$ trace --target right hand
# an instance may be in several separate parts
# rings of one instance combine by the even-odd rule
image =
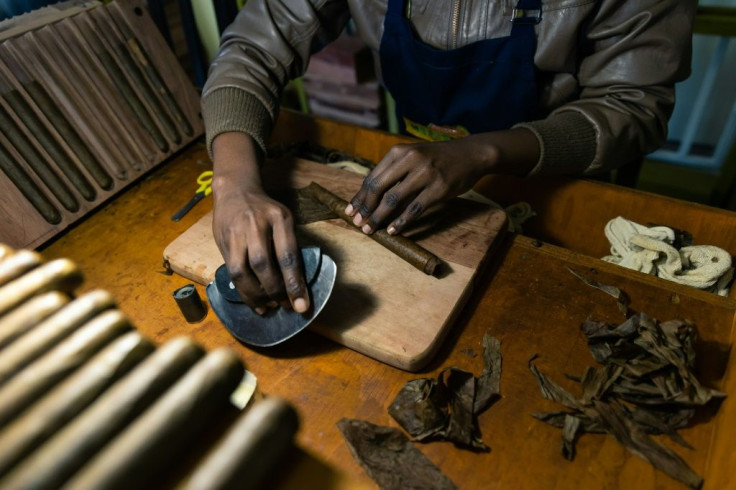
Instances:
[[[224,134],[215,138],[215,176],[213,182],[214,207],[213,230],[215,240],[225,262],[233,283],[245,303],[259,314],[265,314],[267,307],[280,305],[302,313],[309,309],[309,297],[302,269],[301,253],[295,235],[293,218],[288,208],[267,196],[261,187],[256,164],[254,176],[252,162],[243,156],[242,148],[237,148],[242,141],[236,139],[233,147],[223,146],[227,139]],[[237,158],[228,158],[234,153]]]

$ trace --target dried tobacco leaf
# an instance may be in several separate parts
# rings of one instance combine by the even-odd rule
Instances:
[[[625,416],[621,410],[616,410],[612,404],[594,401],[595,410],[599,413],[603,422],[607,427],[607,432],[615,437],[617,441],[633,453],[644,459],[661,471],[693,488],[700,488],[704,480],[698,475],[673,451],[651,439],[640,426],[631,419]]]
[[[573,395],[557,384],[552,381],[537,369],[533,362],[537,358],[537,354],[528,360],[528,366],[537,379],[543,396],[547,399],[554,401],[572,409],[583,410],[583,405],[577,401]]]
[[[580,274],[569,267],[567,267],[570,272],[577,277],[590,286],[600,290],[610,295],[616,299],[619,308],[625,316],[628,316],[628,307],[630,303],[630,300],[624,292],[613,286],[604,284]]]
[[[575,451],[575,442],[581,427],[581,419],[574,415],[570,414],[566,414],[563,421],[562,442],[562,453],[564,458],[571,461],[574,459]]]
[[[446,427],[448,423],[448,398],[447,387],[436,380],[423,378],[410,381],[404,386],[388,409],[390,415],[417,441],[422,441],[435,435]]]
[[[607,433],[597,420],[593,420],[575,412],[570,412],[561,411],[557,412],[533,413],[532,416],[537,419],[557,428],[563,429],[566,417],[569,416],[575,416],[580,422],[580,431],[588,433],[604,434]]]
[[[333,211],[317,200],[312,197],[311,193],[304,187],[299,189],[286,189],[273,192],[274,199],[280,202],[289,208],[292,212],[296,224],[302,225],[325,220],[337,218]]]
[[[672,411],[635,408],[629,411],[631,418],[649,434],[665,434],[680,445],[692,450],[694,448],[677,433],[677,429],[684,427],[694,414],[694,409],[684,409]]]
[[[445,430],[438,433],[448,440],[462,447],[469,447],[477,450],[488,451],[489,449],[480,438],[473,410],[476,391],[476,381],[472,373],[452,368],[443,371],[440,376],[449,390],[450,396],[449,412],[450,414],[448,424]]]
[[[530,359],[529,367],[536,378],[544,397],[566,406],[570,411],[534,414],[535,418],[562,429],[562,453],[568,460],[574,457],[576,435],[585,432],[604,432],[612,435],[630,451],[648,461],[658,469],[694,488],[699,488],[703,481],[682,459],[669,449],[650,439],[647,434],[664,434],[685,447],[692,448],[676,431],[685,426],[695,412],[692,407],[707,404],[711,399],[724,397],[724,393],[702,386],[692,371],[695,364],[695,343],[698,335],[695,326],[683,320],[675,320],[661,323],[642,312],[631,316],[619,326],[588,319],[581,326],[581,331],[585,334],[591,354],[602,366],[598,368],[589,367],[577,381],[581,384],[582,394],[580,400],[553,382],[536,368]],[[620,301],[619,290],[590,280],[572,272],[590,285],[606,291]]]
[[[485,334],[482,341],[484,369],[480,376],[476,382],[476,394],[473,406],[473,413],[477,415],[489,407],[496,399],[500,398],[500,384],[502,363],[502,359],[500,345],[500,341],[494,337]]]
[[[453,490],[458,487],[429,460],[397,429],[379,426],[363,421],[343,418],[336,424],[345,439],[352,454],[381,489],[390,490],[419,489]]]
[[[448,368],[442,371],[436,380],[423,378],[410,381],[400,391],[388,409],[389,414],[417,441],[422,442],[429,440],[448,440],[461,447],[484,451],[490,450],[480,438],[476,417],[493,403],[500,395],[501,356],[499,340],[487,335],[483,339],[483,352],[484,368],[480,377],[475,378],[472,373],[455,368]]]

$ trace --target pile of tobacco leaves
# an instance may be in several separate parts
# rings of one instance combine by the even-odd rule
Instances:
[[[477,416],[484,411],[496,400],[500,398],[501,357],[500,342],[490,335],[485,335],[482,341],[484,370],[477,379],[472,373],[452,367],[443,370],[436,379],[426,378],[417,379],[407,382],[388,409],[389,413],[412,437],[414,441],[447,440],[460,447],[487,452],[489,447],[481,440],[477,423]]]
[[[600,366],[587,368],[580,378],[568,377],[580,383],[582,395],[578,399],[539,371],[530,359],[529,366],[539,383],[543,396],[566,407],[565,411],[532,414],[535,418],[562,429],[562,454],[571,461],[575,454],[575,440],[584,432],[610,434],[631,452],[641,457],[663,472],[693,488],[701,488],[703,481],[676,453],[648,436],[652,434],[664,434],[685,447],[692,448],[676,431],[688,423],[695,411],[695,407],[704,405],[713,399],[723,398],[725,394],[701,385],[694,374],[697,331],[695,326],[684,320],[660,321],[638,312],[619,325],[590,320],[583,322],[581,329],[587,339],[590,352]],[[603,290],[617,298],[623,297],[615,288],[582,278],[588,284]]]
[[[378,426],[365,421],[350,419],[341,419],[338,426],[355,458],[382,489],[420,489],[449,490],[456,489],[455,485],[414,446],[412,441],[449,441],[460,447],[478,451],[490,450],[481,440],[476,417],[491,406],[494,401],[500,398],[501,357],[500,342],[489,334],[482,339],[484,368],[480,376],[476,378],[472,373],[455,368],[446,368],[435,378],[422,378],[409,381],[400,391],[388,409],[389,413],[413,438],[411,442],[399,429]]]

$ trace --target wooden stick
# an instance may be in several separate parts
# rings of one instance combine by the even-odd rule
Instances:
[[[438,267],[442,263],[438,257],[406,237],[388,234],[386,230],[380,229],[367,236],[377,242],[421,271],[429,275],[434,275],[439,272]],[[357,228],[353,223],[353,218],[344,213],[348,203],[313,181],[307,189],[323,204],[350,225]]]
[[[16,341],[0,353],[0,386],[26,366],[103,310],[109,309],[115,306],[115,301],[111,294],[102,290],[96,290],[79,297],[39,324],[30,332]]]
[[[180,337],[168,342],[147,358],[128,375],[102,395],[86,410],[65,426],[31,455],[24,460],[0,482],[0,488],[29,488],[50,490],[61,487],[71,476],[148,407],[195,363],[203,354],[202,348],[191,339]]]
[[[69,489],[86,489],[93,488],[122,489],[139,488],[152,485],[154,479],[163,475],[188,448],[205,427],[211,424],[213,418],[220,416],[229,404],[229,397],[242,378],[244,370],[239,358],[228,349],[219,349],[211,352],[191,369],[187,374],[152,406],[140,416],[121,434],[107,445],[64,486]]]
[[[111,385],[135,366],[155,349],[154,344],[137,332],[130,332],[108,345],[73,374],[24,411],[22,415],[0,432],[0,445],[3,449],[0,453],[0,475],[4,474],[67,422],[73,418]]]
[[[276,398],[268,397],[254,405],[240,417],[224,436],[209,452],[186,480],[176,486],[182,490],[206,489],[210,490],[236,488],[244,490],[262,488],[264,481],[273,471],[290,446],[298,425],[297,413],[286,401]]]

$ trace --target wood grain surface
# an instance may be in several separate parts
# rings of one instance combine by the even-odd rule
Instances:
[[[82,6],[72,2],[19,16],[0,26],[0,116],[4,127],[0,139],[0,240],[18,248],[36,247],[89,213],[146,171],[159,164],[202,134],[203,126],[199,112],[199,96],[148,14],[145,1],[119,0],[108,5],[98,2],[87,2]]]
[[[364,354],[405,370],[416,371],[425,365],[437,349],[468,296],[475,276],[496,241],[502,239],[506,224],[506,213],[480,204],[458,200],[426,217],[410,236],[416,237],[418,243],[444,260],[441,278],[426,275],[340,219],[312,223],[298,227],[302,246],[317,245],[337,263],[338,279],[325,309],[310,328],[324,336]],[[201,284],[210,283],[223,260],[212,235],[212,216],[210,212],[165,248],[163,256],[173,271]],[[266,185],[272,188],[281,187],[300,188],[316,181],[347,201],[360,188],[361,176],[308,161],[294,159],[273,162],[265,173]],[[451,218],[460,219],[452,224]]]
[[[598,210],[603,204],[590,204],[593,198],[605,199],[606,213],[626,213],[634,199],[653,213],[663,213],[666,206],[684,211],[673,214],[672,225],[706,234],[709,220],[717,215],[724,249],[735,250],[736,214],[613,187],[603,194],[599,184],[583,181],[566,181],[560,199],[545,199],[536,225],[528,224],[529,238],[518,236],[505,242],[478,280],[468,303],[432,361],[418,374],[412,374],[376,361],[310,332],[271,350],[252,350],[241,345],[224,330],[211,312],[200,324],[187,324],[170,294],[189,281],[178,275],[165,275],[160,259],[163,249],[211,210],[211,199],[205,199],[177,224],[169,217],[192,196],[199,172],[211,168],[202,145],[189,148],[41,251],[46,260],[69,256],[86,275],[84,289],[109,289],[139,330],[160,343],[186,333],[209,349],[225,346],[234,349],[258,379],[260,389],[268,395],[278,395],[293,404],[299,413],[298,449],[275,476],[270,488],[376,488],[353,458],[334,424],[344,416],[396,427],[386,410],[404,383],[419,376],[430,378],[449,365],[480,373],[481,338],[488,332],[502,341],[503,369],[500,400],[479,418],[480,430],[491,453],[474,454],[445,443],[421,444],[417,447],[462,489],[525,488],[678,489],[682,487],[604,435],[586,435],[580,438],[576,460],[570,463],[560,456],[560,432],[532,418],[529,413],[555,408],[543,398],[526,364],[531,355],[539,354],[538,368],[570,389],[564,373],[579,374],[585,366],[594,365],[578,325],[588,317],[617,320],[622,317],[609,297],[587,286],[568,272],[567,267],[623,289],[632,299],[632,308],[665,320],[684,316],[696,323],[701,335],[698,365],[704,383],[729,393],[715,414],[713,408],[702,410],[683,434],[696,450],[674,449],[704,477],[706,490],[732,487],[736,455],[732,434],[736,424],[736,373],[729,350],[733,342],[734,301],[627,270],[595,258],[606,251]],[[303,118],[283,110],[275,138],[282,141],[306,138],[377,161],[393,144],[407,140],[342,124]],[[541,182],[521,181],[518,186],[497,191],[515,201],[554,193]],[[567,249],[545,243],[545,236],[567,245]]]

